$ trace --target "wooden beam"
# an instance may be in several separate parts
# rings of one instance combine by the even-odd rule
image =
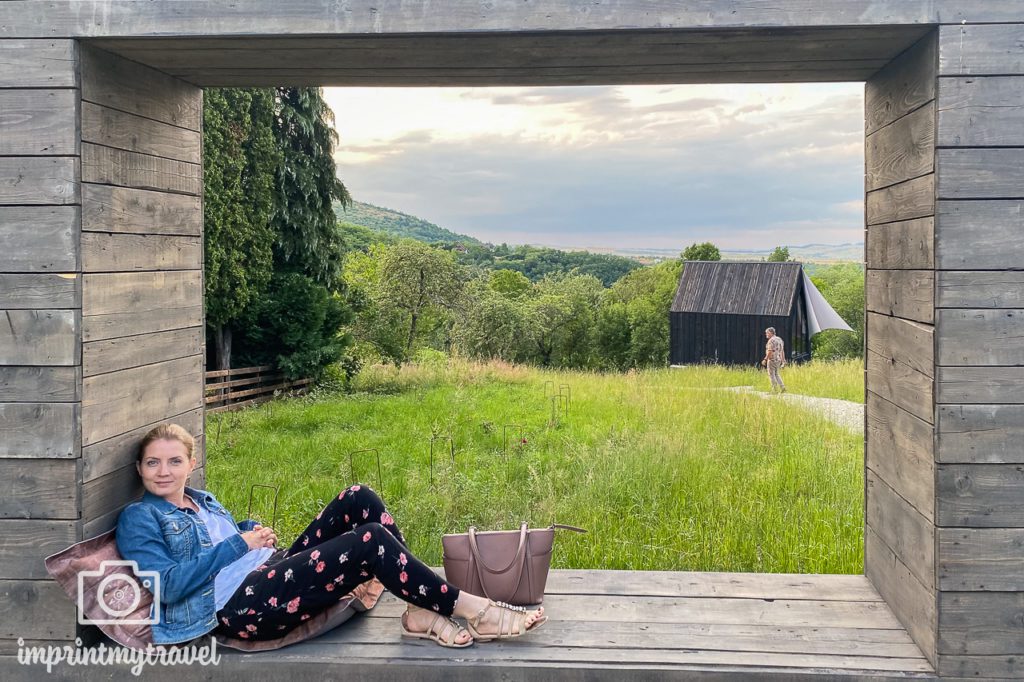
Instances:
[[[164,191],[199,196],[202,191],[202,169],[199,165],[86,143],[82,143],[82,178],[83,182],[114,185],[131,188]]]
[[[997,528],[1024,527],[1024,505],[1019,504],[1024,492],[1024,466],[1017,464],[940,464],[937,469],[936,486],[936,508],[938,525],[946,527],[955,526],[975,528]]]
[[[83,373],[85,377],[181,358],[198,355],[203,352],[204,329],[200,326],[83,343]]]
[[[74,40],[44,38],[40,39],[18,40],[6,39],[0,40],[0,62],[4,67],[0,72],[0,88],[36,87],[51,88],[75,88],[78,84]]]
[[[76,91],[71,89],[51,90],[36,89],[14,90],[0,89],[0,126],[5,132],[0,138],[0,155],[11,156],[24,156],[41,155],[52,156],[77,154],[76,136],[78,108]]]
[[[24,580],[29,579],[50,579],[44,565],[43,559],[66,548],[77,541],[78,521],[61,521],[26,519],[0,520],[0,579],[9,578]]]
[[[82,267],[84,272],[119,272],[149,270],[194,270],[201,267],[203,262],[203,245],[201,237],[169,235],[148,235],[95,232],[83,232],[81,239]]]
[[[931,378],[934,369],[934,356],[933,345],[934,327],[896,317],[891,317],[872,312],[868,312],[866,317],[867,327],[867,345],[868,349],[884,357],[891,358]]]
[[[1024,311],[1017,309],[937,309],[936,334],[937,363],[944,365],[970,365],[983,366],[1024,364]]]
[[[83,341],[86,342],[201,325],[203,320],[202,297],[202,271],[184,271],[93,274],[85,274],[83,285]]]
[[[866,268],[871,269],[898,269],[915,270],[932,269],[934,265],[934,217],[928,217],[874,226],[866,231]]]
[[[936,276],[936,306],[946,308],[1024,308],[1024,271],[937,271]]]
[[[80,488],[77,484],[77,461],[72,459],[13,458],[0,458],[0,519],[58,519],[75,520],[79,519]]]
[[[78,220],[80,211],[78,206],[0,206],[0,227],[5,237],[4,248],[0,250],[0,272],[75,272],[78,267]]]
[[[934,173],[888,187],[884,189],[866,193],[866,219],[868,225],[873,225],[903,221],[935,215]]]
[[[1024,367],[937,367],[937,376],[936,387],[938,403],[999,403],[1024,404],[1024,393],[1019,389],[1024,383]]]
[[[1018,77],[945,78],[939,79],[938,120],[938,146],[950,147],[1024,146],[1024,77]]]
[[[929,522],[934,521],[934,460],[931,425],[868,391],[866,406],[865,465],[909,503]]]
[[[197,164],[201,164],[201,133],[84,101],[81,115],[82,141],[134,152]]]
[[[60,403],[21,402],[17,403],[0,403],[0,458],[73,458],[78,456],[80,450],[77,437],[80,409],[77,403]]]
[[[948,654],[979,655],[1014,655],[1020,653],[1020,615],[1024,607],[1024,592],[995,593],[991,592],[939,592],[939,633],[938,648],[940,652]]]
[[[0,402],[30,402],[34,401],[51,402],[77,402],[80,398],[78,387],[80,382],[81,368],[76,366],[67,367],[15,366],[0,366]]]
[[[73,640],[77,630],[76,605],[67,596],[57,582],[51,579],[41,580],[0,580],[0,638],[53,638]]]
[[[936,150],[937,173],[936,197],[942,199],[1015,199],[1024,195],[1024,148],[949,148]]]
[[[1024,591],[1024,574],[1019,569],[1024,563],[1024,529],[987,528],[983,529],[939,528],[937,532],[938,555],[938,574],[939,587],[944,591],[978,591],[1007,592]]]
[[[939,49],[939,74],[943,76],[1024,75],[1024,47],[1020,40],[1020,25],[1013,23],[998,25],[974,25],[967,23],[960,26],[943,27],[940,32]],[[1015,22],[1024,22],[1024,18],[1018,17]]]
[[[0,310],[0,356],[5,364],[16,365],[72,366],[80,363],[77,336],[80,329],[76,310]]]
[[[866,525],[871,529],[927,589],[934,589],[934,524],[870,470],[866,473],[867,490],[865,508]]]
[[[865,140],[865,167],[867,192],[876,190],[932,173],[934,169],[935,121],[935,108],[933,103],[929,103],[867,136]]]
[[[933,423],[932,405],[933,383],[931,378],[901,362],[884,356],[869,349],[867,355],[867,387],[873,392],[930,424]]]
[[[866,270],[866,301],[868,310],[886,315],[890,315],[929,324],[934,322],[934,272],[930,270],[870,270]]]
[[[937,460],[941,462],[984,463],[1024,463],[1024,405],[998,405],[941,405],[937,407],[938,428],[937,447]]]
[[[0,204],[37,205],[67,205],[80,203],[78,184],[77,158],[68,156],[60,157],[0,157]]]
[[[150,429],[163,422],[171,422],[179,424],[197,439],[203,435],[204,425],[202,408],[195,408],[184,413],[176,415],[166,415],[153,422],[145,424],[102,441],[87,445],[82,448],[83,482],[88,482],[134,463],[137,458],[137,447],[142,438]]]
[[[201,197],[154,191],[83,183],[82,231],[90,231],[161,235],[201,236],[203,215]]]
[[[81,279],[75,274],[44,274],[0,274],[0,309],[33,309],[37,310],[77,308],[80,304],[78,285]]]
[[[1024,252],[1024,201],[1017,200],[997,201],[976,201],[938,201],[935,231],[935,249],[936,267],[943,269],[964,270],[1009,270],[1020,268],[1019,253]]]
[[[935,75],[937,55],[937,32],[933,31],[906,50],[867,81],[865,88],[865,134],[870,135],[887,125],[918,109],[935,98]]]

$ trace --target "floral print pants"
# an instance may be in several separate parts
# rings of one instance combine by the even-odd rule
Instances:
[[[217,615],[220,630],[227,635],[255,640],[279,638],[306,619],[334,604],[358,585],[375,577],[390,591],[403,600],[451,617],[460,591],[445,581],[409,552],[401,533],[379,496],[367,486],[354,485],[342,491],[322,510],[286,552],[276,552],[266,563],[251,571]]]

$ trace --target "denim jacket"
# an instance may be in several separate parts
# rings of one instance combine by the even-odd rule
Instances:
[[[193,510],[179,508],[161,497],[146,491],[141,500],[125,507],[120,514],[115,535],[118,550],[124,559],[136,561],[140,571],[156,571],[159,577],[160,621],[151,625],[154,644],[169,644],[185,642],[210,632],[217,625],[214,595],[214,578],[221,569],[244,555],[250,550],[241,535],[234,535],[213,546],[207,527]],[[228,511],[207,491],[185,486],[185,493],[211,513],[224,515],[242,532],[252,529],[256,522],[250,519],[237,524]]]

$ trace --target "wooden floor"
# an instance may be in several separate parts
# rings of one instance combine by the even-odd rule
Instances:
[[[832,576],[620,571],[552,571],[544,604],[550,619],[543,630],[518,640],[477,644],[465,649],[446,649],[426,641],[401,639],[398,618],[405,605],[387,593],[377,607],[316,639],[273,652],[246,654],[219,648],[222,658],[217,668],[147,668],[146,677],[182,680],[219,678],[224,675],[248,680],[325,679],[452,680],[791,680],[861,680],[903,678],[934,679],[929,664],[864,576]],[[63,668],[64,679],[97,679],[101,671]],[[103,669],[104,680],[114,671]]]

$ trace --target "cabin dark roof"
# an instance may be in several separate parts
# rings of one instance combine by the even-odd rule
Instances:
[[[801,274],[801,264],[792,262],[750,262],[686,261],[671,309],[672,312],[735,314],[767,316],[789,316]]]

